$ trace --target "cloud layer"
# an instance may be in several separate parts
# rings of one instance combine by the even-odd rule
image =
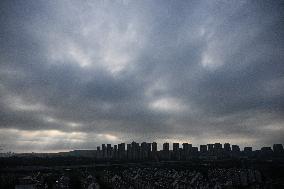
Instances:
[[[180,142],[188,141],[197,144],[215,142],[228,142],[257,147],[277,143],[284,143],[284,68],[283,1],[194,1],[184,2],[162,1],[82,1],[38,1],[20,2],[2,1],[0,8],[0,142],[5,150],[20,151],[55,151],[79,148],[94,148],[102,143],[113,143],[135,141]]]

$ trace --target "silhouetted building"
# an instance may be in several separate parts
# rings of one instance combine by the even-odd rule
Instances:
[[[215,143],[214,146],[214,155],[218,156],[219,158],[222,154],[222,144],[220,143]]]
[[[269,157],[272,156],[273,152],[271,148],[272,147],[262,147],[261,150],[261,155],[265,157]]]
[[[120,143],[122,144],[118,144],[118,155],[119,159],[124,159],[125,155],[125,143]]]
[[[147,143],[146,142],[142,142],[141,145],[141,159],[145,160],[146,159],[147,159],[149,154],[147,153],[149,152],[148,148],[149,148]]]
[[[235,153],[239,153],[240,151],[240,147],[237,145],[232,145],[232,152]]]
[[[125,150],[125,143],[121,143],[119,144],[118,145],[118,151],[120,152],[124,152]]]
[[[214,149],[217,150],[223,149],[222,148],[222,144],[220,143],[215,143],[214,145]]]
[[[182,145],[183,147],[183,151],[188,152],[189,150],[189,144],[188,143],[184,143]]]
[[[116,145],[114,145],[112,154],[112,158],[117,159],[118,155],[118,146]]]
[[[163,151],[169,151],[169,143],[164,143],[163,146]]]
[[[106,145],[104,144],[102,144],[102,155],[104,159],[107,155],[106,156],[107,151],[106,153],[107,149],[106,151]]]
[[[131,144],[131,155],[133,160],[138,160],[140,157],[140,148],[139,143],[137,143],[133,141]]]
[[[179,143],[173,143],[173,159],[175,160],[179,160],[180,158],[179,147]]]
[[[200,145],[200,153],[204,155],[207,153],[207,145]]]
[[[111,158],[112,153],[112,149],[111,144],[107,144],[107,150],[106,148],[107,152],[107,157],[110,158]]]
[[[252,152],[252,147],[244,147],[244,152],[248,153]]]
[[[229,143],[225,143],[224,146],[224,151],[227,152],[231,152],[231,147]]]
[[[253,155],[252,151],[252,147],[244,147],[244,151],[243,152],[245,156],[250,157]]]
[[[208,151],[210,155],[213,155],[214,149],[214,144],[207,144],[208,147]]]
[[[273,146],[273,150],[275,154],[280,154],[284,152],[283,147],[283,145],[281,144],[274,144]]]
[[[151,148],[152,144],[151,143],[147,143],[147,152],[150,153],[151,152]]]
[[[191,150],[191,156],[196,157],[198,156],[198,147],[192,147]]]
[[[173,151],[175,152],[179,150],[179,143],[173,143]]]
[[[152,150],[153,152],[157,152],[157,144],[158,143],[154,142],[152,144]]]
[[[132,149],[131,144],[127,144],[127,159],[131,160],[132,159],[131,152],[132,154]]]
[[[169,144],[169,143],[164,143],[163,146],[163,151],[161,155],[163,155],[161,157],[163,158],[161,159],[168,160],[170,159]]]

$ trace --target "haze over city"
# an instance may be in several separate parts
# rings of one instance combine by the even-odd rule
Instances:
[[[136,142],[157,142],[160,146],[165,142],[187,142],[196,146],[215,142],[237,144],[241,147],[251,146],[255,149],[284,142],[284,55],[283,2],[279,1],[122,1],[7,1],[0,1],[0,144],[1,152],[54,152],[78,149],[94,149],[102,144],[112,144]]]

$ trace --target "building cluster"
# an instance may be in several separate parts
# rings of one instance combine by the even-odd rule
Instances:
[[[128,168],[122,171],[108,170],[104,170],[103,180],[110,188],[123,189],[128,189],[132,188],[139,189],[187,189],[196,188],[200,189],[219,188],[238,188],[242,187],[257,188],[265,188],[265,184],[259,171],[250,169],[235,169],[237,168],[223,169],[220,168],[216,169],[210,169],[207,173],[203,173],[199,171],[186,169],[180,170],[173,169],[167,168],[147,168],[131,167],[133,168]]]
[[[204,145],[200,145],[200,148],[192,146],[192,144],[184,143],[181,145],[178,143],[172,143],[172,150],[169,143],[164,143],[162,150],[158,150],[156,142],[150,143],[144,142],[140,144],[136,142],[133,142],[129,144],[122,143],[117,145],[112,146],[111,144],[102,144],[102,146],[98,146],[96,150],[76,150],[71,152],[72,155],[86,155],[93,156],[97,159],[102,160],[128,160],[133,161],[156,160],[189,160],[193,158],[208,159],[235,158],[242,157],[252,158],[255,157],[284,157],[284,152],[282,144],[274,144],[273,148],[269,147],[263,147],[259,150],[252,151],[252,147],[245,147],[242,151],[238,145],[230,145],[228,142],[223,145],[220,143],[210,144]]]
[[[263,147],[259,150],[255,150],[251,147],[245,147],[241,150],[238,145],[232,145],[228,143],[223,144],[219,143],[210,144],[204,145],[200,145],[199,148],[192,145],[188,143],[173,143],[170,150],[170,143],[164,143],[161,150],[158,150],[158,144],[155,142],[151,143],[143,142],[140,144],[136,142],[129,143],[131,144],[121,143],[116,145],[108,144],[103,144],[100,146],[98,146],[96,150],[75,150],[67,152],[49,153],[0,153],[0,157],[14,157],[12,156],[21,157],[60,157],[64,156],[87,157],[102,161],[109,161],[113,160],[126,161],[165,161],[169,160],[174,161],[184,161],[198,158],[201,159],[210,159],[242,158],[284,158],[284,152],[282,144],[275,144],[271,147]]]

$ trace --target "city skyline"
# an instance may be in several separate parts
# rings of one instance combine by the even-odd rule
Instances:
[[[46,152],[47,154],[52,153],[62,153],[76,151],[80,152],[89,151],[105,151],[109,150],[116,151],[128,151],[135,146],[139,151],[145,149],[152,152],[173,151],[171,152],[180,151],[189,151],[193,149],[200,153],[205,152],[213,151],[217,149],[218,150],[223,150],[223,152],[234,152],[232,151],[243,152],[247,151],[254,152],[260,152],[263,150],[268,151],[270,150],[284,155],[284,151],[283,144],[278,143],[259,147],[260,148],[256,148],[251,145],[241,146],[237,144],[232,144],[227,142],[223,143],[218,142],[196,145],[186,142],[181,143],[177,142],[169,143],[171,142],[158,143],[154,141],[152,142],[141,142],[133,141],[128,143],[124,142],[118,143],[103,143],[100,145],[92,148],[86,149],[74,149],[67,151]],[[9,151],[7,154],[30,154],[30,155],[38,153],[40,154],[45,153],[40,151],[26,152],[15,152]],[[1,154],[6,154],[5,152]]]
[[[265,146],[260,147],[262,148],[254,148],[251,146],[245,146],[242,148],[237,144],[231,144],[227,142],[222,144],[223,143],[217,142],[215,143],[201,144],[198,146],[196,146],[190,143],[184,142],[186,143],[181,143],[175,142],[171,143],[167,142],[160,144],[154,141],[155,142],[145,142],[145,141],[141,143],[134,141],[130,143],[106,144],[102,144],[94,149],[93,150],[101,151],[106,150],[118,150],[126,151],[130,149],[135,145],[141,150],[146,149],[153,152],[162,151],[173,151],[186,150],[186,151],[191,149],[194,148],[198,149],[199,152],[207,152],[211,150],[221,149],[228,152],[231,151],[237,151],[239,152],[248,150],[249,151],[260,151],[264,148],[268,149],[269,148],[275,152],[275,151],[279,153],[284,153],[283,144],[276,144]],[[78,150],[80,151],[82,149],[75,149],[73,150]],[[161,146],[160,148],[157,146]]]
[[[50,153],[14,153],[0,154],[0,158],[2,162],[1,167],[2,170],[0,184],[4,188],[11,186],[17,188],[43,188],[70,189],[74,188],[87,189],[110,188],[135,188],[139,189],[160,188],[176,189],[183,188],[199,188],[203,189],[216,188],[259,188],[263,187],[276,188],[282,188],[283,184],[283,164],[284,150],[282,144],[274,144],[272,148],[267,146],[260,149],[252,149],[252,147],[246,147],[242,150],[238,145],[226,143],[224,144],[219,143],[202,145],[198,148],[188,143],[162,143],[163,149],[158,150],[156,142],[146,142],[138,143],[134,141],[128,144],[126,143],[121,143],[113,145],[109,144],[102,144],[94,150],[73,150],[68,152]]]
[[[255,149],[265,146],[284,143],[284,58],[283,1],[209,1],[108,1],[104,0],[92,1],[8,1],[2,0],[0,6],[0,153],[9,151],[18,152],[50,152],[67,151],[75,149],[91,149],[103,143],[110,144],[150,141],[155,141],[159,144],[188,142],[196,146],[215,142],[237,144],[242,147],[251,146]]]

